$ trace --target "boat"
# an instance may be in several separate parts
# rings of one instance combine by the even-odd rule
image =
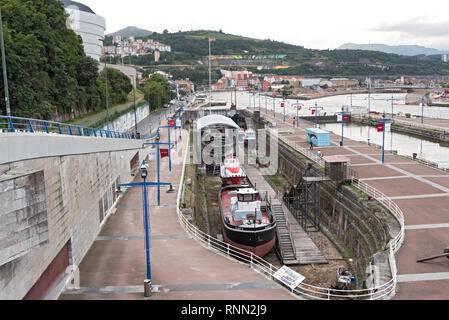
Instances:
[[[223,238],[225,242],[260,257],[264,256],[272,250],[276,240],[276,221],[272,213],[261,206],[262,198],[258,190],[246,185],[232,185],[223,187],[219,193],[219,203],[222,220],[222,228]]]
[[[245,171],[241,168],[240,163],[237,157],[226,157],[223,163],[220,167],[220,177],[222,180],[223,184],[228,185],[241,185],[243,181],[246,177]]]

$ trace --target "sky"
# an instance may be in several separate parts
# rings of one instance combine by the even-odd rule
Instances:
[[[133,26],[161,33],[165,28],[170,32],[197,30],[221,30],[226,33],[261,39],[270,39],[315,49],[334,49],[345,43],[381,43],[389,45],[420,45],[441,50],[449,50],[449,0],[428,0],[424,1],[408,0],[287,0],[280,1],[258,0],[208,0],[161,0],[157,1],[139,0],[78,0],[106,19],[106,34],[114,32],[128,26]]]

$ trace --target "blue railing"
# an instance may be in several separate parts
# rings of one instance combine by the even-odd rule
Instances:
[[[5,132],[13,133],[18,132],[26,132],[33,133],[38,132],[51,134],[49,133],[64,135],[108,138],[123,139],[148,139],[144,136],[135,137],[135,134],[98,129],[62,123],[50,121],[25,118],[4,116],[0,116],[0,133]]]

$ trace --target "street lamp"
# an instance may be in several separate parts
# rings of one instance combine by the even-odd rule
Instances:
[[[424,122],[424,103],[425,105],[424,99],[424,95],[422,98],[422,106],[421,104],[422,108],[422,114],[421,123],[423,126]]]
[[[335,114],[341,114],[342,118],[342,135],[341,144],[339,145],[344,146],[344,125],[345,119],[346,117],[344,116],[351,114],[351,112],[346,112],[344,111],[344,107],[342,107],[341,112]]]
[[[391,99],[392,105],[391,120],[394,120],[394,101],[398,100],[400,99],[395,99],[393,95],[392,94],[392,98],[387,100],[388,101],[390,101]]]
[[[317,119],[318,110],[320,109],[323,109],[323,107],[318,107],[317,104],[316,102],[314,107],[310,107],[309,110],[312,110],[312,114],[315,114],[315,128],[319,127],[318,126],[317,121],[318,117]]]
[[[305,104],[300,104],[297,100],[297,106],[296,104],[297,110],[297,116],[296,120],[297,124],[297,128],[299,129],[299,123],[300,119],[299,116],[299,112],[302,108],[304,105]]]
[[[148,168],[144,160],[142,163],[140,170],[141,170],[141,176],[144,181],[139,183],[119,184],[116,193],[121,193],[121,188],[143,187],[143,208],[144,222],[145,236],[146,258],[146,278],[144,281],[144,297],[150,297],[152,289],[151,287],[152,281],[151,274],[150,251],[150,236],[151,238],[150,230],[148,202],[148,196],[147,187],[152,187],[156,186],[160,187],[162,185],[166,186],[170,186],[170,190],[174,190],[171,183],[149,182],[146,181],[148,174]]]
[[[382,164],[386,163],[385,162],[384,152],[385,140],[385,136],[386,122],[390,121],[394,121],[391,119],[386,119],[386,116],[384,111],[382,118],[384,119],[380,120],[376,120],[373,122],[378,122],[377,129],[379,133],[381,129],[383,133],[382,155]]]
[[[5,54],[4,40],[3,35],[3,25],[2,21],[1,8],[0,11],[0,37],[2,56],[2,66],[3,72],[4,86],[5,94],[6,114],[7,116],[11,116],[10,102],[9,97],[9,90],[8,85],[7,70]]]
[[[136,140],[138,135],[137,128],[137,119],[136,102],[136,75],[132,75],[134,80],[134,89],[133,87],[134,95],[134,106],[135,122],[135,134]]]

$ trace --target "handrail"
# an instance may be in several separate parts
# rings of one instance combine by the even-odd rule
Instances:
[[[200,230],[190,222],[183,214],[180,209],[181,201],[185,191],[184,181],[187,158],[190,155],[189,148],[190,141],[188,139],[183,167],[179,185],[181,186],[177,198],[177,213],[179,222],[185,231],[195,240],[204,247],[223,256],[243,264],[249,265],[251,269],[278,283],[293,293],[299,295],[312,299],[321,300],[329,300],[333,298],[346,299],[365,299],[376,300],[388,297],[395,291],[397,283],[397,272],[394,252],[398,250],[403,240],[403,221],[401,224],[401,231],[400,235],[389,243],[390,257],[390,263],[392,275],[392,279],[385,283],[376,287],[367,289],[347,290],[324,288],[302,283],[294,289],[287,288],[285,284],[274,278],[274,274],[278,271],[277,267],[250,252],[231,245],[208,235]],[[396,214],[400,215],[402,213],[398,207]]]
[[[0,116],[0,132],[5,131],[10,133],[21,132],[54,134],[75,136],[96,137],[106,138],[139,140],[140,139],[146,139],[149,137],[143,136],[137,137],[130,133],[120,132],[93,128],[57,122],[44,120],[7,116]]]

